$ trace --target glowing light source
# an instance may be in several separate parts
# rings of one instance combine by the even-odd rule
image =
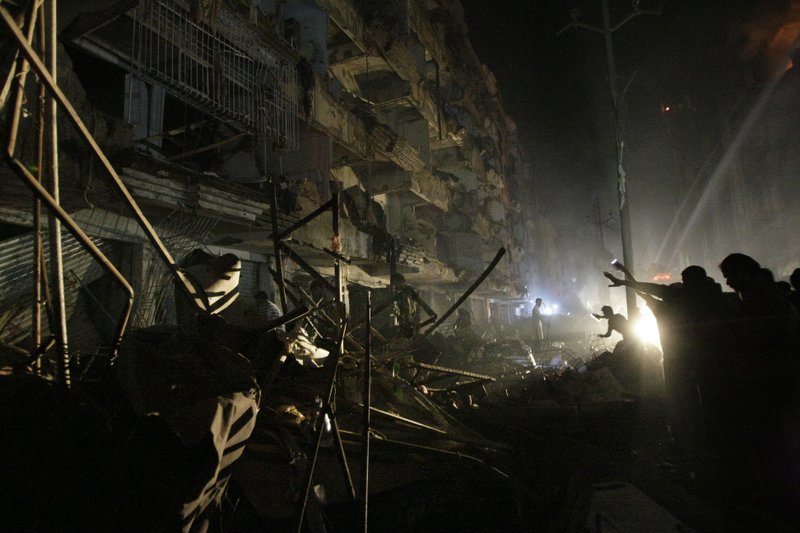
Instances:
[[[670,281],[672,278],[671,273],[667,272],[661,272],[656,274],[655,274],[652,279],[656,282],[665,281]]]
[[[645,308],[641,310],[640,314],[633,326],[635,334],[643,341],[646,343],[654,345],[661,349],[660,337],[657,322],[652,312]]]
[[[545,315],[552,315],[557,313],[559,309],[559,307],[557,304],[547,305],[546,304],[542,306],[542,314]]]

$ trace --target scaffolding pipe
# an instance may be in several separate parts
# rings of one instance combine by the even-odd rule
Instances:
[[[363,415],[362,456],[362,489],[363,517],[363,527],[365,533],[368,531],[368,511],[369,477],[370,454],[371,408],[371,292],[368,288],[366,295],[366,315],[365,342],[364,381],[363,402],[364,404]]]
[[[307,301],[312,302],[315,306],[315,312],[320,314],[330,325],[337,326],[336,322],[324,309],[325,306],[330,305],[331,301],[324,305],[318,305],[310,295],[301,287],[297,287],[298,290]],[[345,338],[355,346],[358,350],[363,351],[364,349],[353,337],[351,333],[346,333]],[[313,323],[310,323],[311,327],[315,329],[319,335],[320,332]],[[319,301],[321,302],[325,300],[324,299]]]
[[[273,321],[270,321],[264,326],[263,331],[271,331],[303,318],[307,316],[312,311],[303,305],[294,309],[290,312]]]
[[[425,332],[414,339],[417,342],[421,341],[436,329],[440,325],[469,297],[494,269],[506,252],[505,248],[501,247],[492,261],[487,268],[449,309]]]
[[[57,364],[59,379],[62,385],[68,388],[71,384],[69,361],[69,347],[66,310],[61,225],[57,217],[50,212],[48,216],[49,220],[50,266],[54,299],[56,327],[55,331],[58,356]],[[58,104],[51,96],[48,100],[48,113],[50,128],[50,180],[49,185],[52,197],[56,203],[60,204],[60,177],[58,145]],[[49,55],[48,59],[50,74],[53,80],[57,80],[57,0],[50,0],[50,20],[48,48]]]
[[[347,333],[347,321],[346,307],[343,301],[343,282],[340,261],[334,260],[337,318],[338,324],[337,339],[334,358],[330,356],[324,367],[329,368],[331,373],[327,394],[323,404],[321,412],[330,417],[338,456],[348,492],[355,501],[356,492],[348,464],[334,407],[336,386],[338,370],[344,350],[344,340]],[[317,436],[313,456],[306,474],[303,499],[297,525],[297,532],[301,532],[319,452],[323,431],[322,416],[317,426]],[[333,192],[331,200],[333,238],[332,236],[332,248],[338,251],[339,245],[339,195]],[[304,268],[308,267],[310,273],[316,277],[325,281],[323,277],[309,265],[303,266],[304,261],[298,263]],[[282,241],[276,240],[283,246],[288,248]],[[301,258],[297,256],[292,258],[296,261]]]
[[[48,278],[44,274],[46,267],[43,251],[39,258],[39,267],[42,290],[42,302],[49,324],[51,325],[50,330],[52,332],[53,317],[50,304],[51,298]],[[39,358],[43,356],[55,343],[52,333],[50,333],[46,342],[41,339],[39,349],[31,354],[31,359],[36,364],[40,366]]]
[[[511,475],[490,464],[486,461],[477,457],[467,454],[455,451],[442,449],[424,445],[397,440],[385,437],[380,437],[376,441],[386,444],[390,444],[413,449],[419,451],[424,451],[449,456],[458,459],[462,459],[474,462],[487,468],[504,479],[511,479]]]
[[[12,153],[15,151],[17,138],[24,99],[24,92],[28,74],[30,70],[30,66],[26,57],[18,57],[16,61],[17,65],[16,69],[13,69],[18,80],[14,108],[12,112],[9,127],[9,134],[8,141],[9,149]],[[29,46],[32,42],[36,24],[37,14],[40,2],[31,2],[28,18],[27,34],[22,38]],[[11,21],[15,28],[18,28],[15,22]]]
[[[5,157],[7,162],[37,196],[43,200],[76,239],[83,244],[92,257],[114,276],[121,285],[127,296],[127,300],[117,326],[117,334],[111,348],[111,358],[115,356],[121,342],[132,309],[134,294],[133,289],[124,277],[86,234],[64,210],[49,193],[36,179],[25,166],[10,154],[6,152]]]
[[[43,282],[43,249],[41,216],[42,218],[41,202],[38,197],[34,196],[33,203],[33,255],[34,267],[33,286],[32,353],[37,354],[41,353],[42,336],[41,321]],[[45,114],[46,92],[43,84],[40,80],[37,84],[38,93],[37,98],[37,167],[36,179],[41,185],[43,178]],[[44,25],[44,10],[38,9],[39,28],[38,35],[40,53],[44,53],[46,46],[46,39]],[[42,367],[40,357],[36,357],[33,366],[36,373],[41,375]]]
[[[337,319],[341,328],[345,328],[346,308],[343,298],[343,293],[344,289],[342,275],[341,261],[334,259],[334,268],[335,282]],[[339,231],[339,196],[337,192],[333,192],[331,197],[332,221],[332,238],[331,247],[335,252],[339,252],[340,248]]]
[[[279,243],[280,249],[287,254],[289,258],[299,266],[313,278],[324,284],[329,293],[336,294],[336,286],[327,281],[318,271],[300,256],[290,247],[284,242],[280,241]]]
[[[338,456],[346,487],[352,499],[356,500],[357,495],[348,464],[336,414],[335,403],[335,378],[337,373],[335,368],[333,374],[334,379],[331,393],[328,398],[328,409],[332,424],[333,434],[337,447]],[[346,308],[343,297],[344,289],[343,275],[340,261],[334,259],[334,266],[336,293],[336,313],[339,329],[337,338],[338,342],[337,347],[336,368],[338,368],[344,349],[344,340],[347,334],[347,323]],[[333,192],[331,199],[332,225],[332,248],[339,249],[339,223],[338,194]]]
[[[333,198],[323,204],[313,211],[301,219],[295,222],[280,233],[275,232],[269,237],[275,239],[282,240],[288,236],[294,231],[305,225],[318,216],[327,210],[332,208],[333,204]]]
[[[331,423],[332,433],[336,447],[343,479],[345,485],[345,489],[354,502],[357,497],[356,489],[352,477],[346,458],[344,444],[335,411],[333,403],[328,406],[328,412]]]
[[[19,50],[15,50],[13,59],[11,60],[9,70],[1,88],[0,89],[0,110],[2,110],[5,106],[6,101],[11,91],[17,72],[17,66],[19,59]],[[20,13],[17,17],[19,19],[14,21],[17,26],[24,24],[24,13]],[[39,2],[33,4],[39,5]]]
[[[324,415],[328,415],[329,407],[334,396],[339,363],[342,354],[341,349],[343,342],[344,327],[341,327],[337,341],[337,347],[330,379],[328,385],[328,390],[324,405],[315,427],[316,435],[314,450],[306,472],[303,486],[304,492],[297,525],[296,532],[301,533],[313,481],[313,477],[319,454],[324,428]]]
[[[292,292],[287,290],[287,296],[289,301],[296,307],[303,305],[303,302],[294,294]],[[279,277],[277,272],[273,269],[268,267],[267,269],[275,283],[277,284]]]
[[[196,301],[193,295],[193,288],[184,273],[180,271],[171,255],[139,207],[104,153],[65,95],[51,76],[38,55],[31,47],[22,34],[8,11],[0,4],[0,17],[11,35],[15,38],[24,56],[29,62],[54,98],[65,110],[69,119],[75,126],[101,162],[122,195],[125,202],[132,212],[135,218],[162,259],[167,265],[170,272],[177,278],[178,284],[189,299],[197,305]],[[14,158],[12,150],[10,157]]]
[[[18,44],[18,49],[23,52],[18,69],[20,76],[16,103],[12,114],[11,127],[6,145],[5,158],[10,166],[34,193],[35,200],[44,200],[50,210],[88,250],[91,255],[114,275],[128,294],[128,304],[125,308],[118,324],[118,334],[112,345],[112,356],[115,354],[132,308],[133,290],[127,282],[90,239],[61,207],[59,203],[47,190],[42,183],[44,139],[44,132],[41,130],[41,152],[36,155],[40,158],[37,172],[38,178],[32,174],[29,169],[14,156],[23,101],[22,99],[26,77],[31,64],[39,75],[40,95],[45,87],[60,96],[59,100],[65,99],[58,89],[48,71],[37,54],[31,46],[33,28],[28,26],[29,38],[24,37],[19,28],[6,9],[0,6],[0,17]],[[40,239],[40,246],[36,253],[37,256],[39,287],[43,287],[47,300],[51,301],[47,280],[43,274],[44,262]],[[63,356],[59,361],[62,383],[68,386],[68,362]],[[40,39],[46,47],[47,41],[44,26],[44,13],[40,10],[39,14],[40,30]],[[49,126],[53,130],[50,141],[57,143],[57,125],[54,119]],[[37,360],[47,350],[39,340],[39,346],[34,352],[34,356]],[[55,100],[51,100],[51,108],[42,103],[40,111],[50,113],[55,106]],[[56,44],[56,23],[51,27],[51,38],[54,48]],[[58,331],[59,327],[55,324],[56,318],[50,313],[51,330]],[[65,347],[66,336],[58,340]],[[51,257],[58,254],[51,249]],[[51,62],[56,59],[54,50]],[[55,11],[54,3],[50,8]],[[54,164],[57,170],[57,158]]]

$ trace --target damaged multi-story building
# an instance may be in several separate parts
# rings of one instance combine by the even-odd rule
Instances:
[[[2,511],[28,528],[93,530],[92,524],[148,531],[165,522],[185,531],[204,529],[221,503],[235,462],[238,489],[259,508],[227,516],[251,516],[262,525],[308,519],[312,531],[324,530],[318,505],[357,496],[344,453],[373,438],[383,441],[376,493],[410,484],[467,486],[475,471],[460,464],[465,459],[513,494],[510,476],[482,458],[505,447],[485,440],[444,413],[420,381],[431,374],[493,383],[492,376],[415,361],[407,355],[460,306],[476,322],[507,321],[525,292],[522,264],[528,175],[513,122],[503,108],[494,78],[471,49],[459,1],[164,0],[31,1],[0,3],[0,109],[3,121],[0,196],[0,423],[9,430],[3,457]],[[333,435],[347,488],[328,482],[330,499],[320,492],[315,466],[322,440]],[[413,298],[428,315],[429,329],[407,333],[400,316]],[[363,321],[383,344],[377,351],[354,334]],[[403,337],[384,333],[390,305]],[[299,327],[279,328],[302,317],[311,335]],[[417,457],[422,452],[435,458],[419,469]],[[436,402],[455,401],[449,391],[440,392]],[[314,282],[321,283],[326,296],[314,297]],[[467,331],[462,313],[452,330]],[[364,502],[371,491],[366,478],[361,485]],[[514,501],[496,490],[505,505]],[[513,515],[494,503],[499,515]]]
[[[374,287],[388,286],[390,271],[403,273],[436,310],[446,308],[503,246],[510,252],[470,300],[475,321],[489,321],[492,301],[518,297],[524,289],[520,265],[523,214],[529,178],[512,119],[504,112],[494,77],[473,53],[458,1],[261,0],[230,2],[191,0],[59,2],[56,79],[171,252],[177,257],[199,246],[214,254],[233,252],[243,260],[239,294],[251,300],[260,290],[274,295],[274,262],[270,202],[273,181],[277,184],[277,206],[282,230],[337,194],[340,206],[340,252],[349,258],[346,281]],[[111,191],[104,171],[63,116],[58,129],[61,204],[129,278],[136,291],[133,326],[145,326],[169,318],[169,280],[131,215]],[[31,289],[18,281],[31,275],[33,263],[19,260],[31,251],[31,195],[22,183],[4,165],[0,211],[4,232],[1,255],[3,341],[13,344],[28,335],[30,315],[25,297]],[[78,309],[78,299],[87,299],[93,315],[76,317],[71,344],[88,351],[108,324],[102,273],[69,237],[65,237],[64,266],[68,310]],[[290,244],[316,267],[329,266],[333,234],[328,219],[321,217],[293,232]],[[22,152],[35,150],[35,92],[29,90],[18,140]],[[4,113],[8,115],[11,80],[5,80]],[[285,260],[287,279],[297,266]]]

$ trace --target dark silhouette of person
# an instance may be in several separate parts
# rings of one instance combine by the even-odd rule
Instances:
[[[786,488],[797,482],[797,456],[797,450],[792,450],[784,438],[791,406],[797,392],[797,375],[796,316],[787,299],[781,296],[771,273],[750,256],[736,252],[727,256],[719,266],[735,296],[731,298],[733,317],[729,324],[728,333],[733,340],[728,358],[731,369],[727,374],[728,382],[719,386],[726,392],[715,410],[720,423],[719,449],[722,462],[732,466],[724,471],[723,485],[729,492],[730,500],[736,505],[747,505],[782,513],[796,508],[797,494]]]
[[[540,348],[544,340],[544,334],[542,318],[542,314],[543,302],[542,298],[537,298],[531,312],[531,318],[533,330],[534,342],[534,348]]]
[[[775,282],[779,295],[783,298],[789,298],[792,291],[792,287],[789,281],[781,280]]]
[[[623,341],[627,342],[633,338],[631,326],[627,318],[620,314],[614,314],[612,306],[603,306],[601,309],[601,314],[593,314],[594,318],[608,320],[608,327],[606,333],[602,334],[597,334],[598,337],[605,338],[609,338],[614,330],[623,336]]]
[[[608,273],[603,274],[616,286],[630,286],[644,298],[657,320],[663,353],[662,368],[670,428],[675,441],[675,451],[682,455],[679,459],[690,459],[697,454],[701,447],[706,450],[707,432],[703,426],[702,403],[703,388],[708,383],[700,384],[718,359],[711,354],[719,353],[720,341],[725,336],[720,333],[719,320],[724,313],[725,305],[720,285],[707,276],[705,269],[697,265],[688,266],[681,272],[681,282],[667,285],[636,281],[627,271],[615,265],[626,274],[626,279],[620,279]]]
[[[796,268],[792,273],[789,280],[792,290],[788,296],[789,301],[795,308],[798,313],[800,313],[800,268]]]

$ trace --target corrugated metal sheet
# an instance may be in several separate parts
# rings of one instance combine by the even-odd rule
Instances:
[[[30,335],[32,326],[33,270],[33,233],[29,233],[0,242],[0,313],[10,313],[15,315],[0,332],[0,341],[12,344],[18,343]],[[96,334],[90,321],[73,321],[81,291],[81,285],[76,278],[86,285],[99,278],[105,272],[70,234],[63,234],[63,259],[64,263],[66,306],[68,319],[79,327],[69,332],[72,339],[69,344],[80,345],[82,339],[94,339]],[[115,242],[99,239],[93,239],[96,245],[107,255],[113,255],[116,250]],[[49,245],[45,242],[44,250],[45,259],[49,261]],[[43,331],[47,334],[47,321],[43,317]]]

